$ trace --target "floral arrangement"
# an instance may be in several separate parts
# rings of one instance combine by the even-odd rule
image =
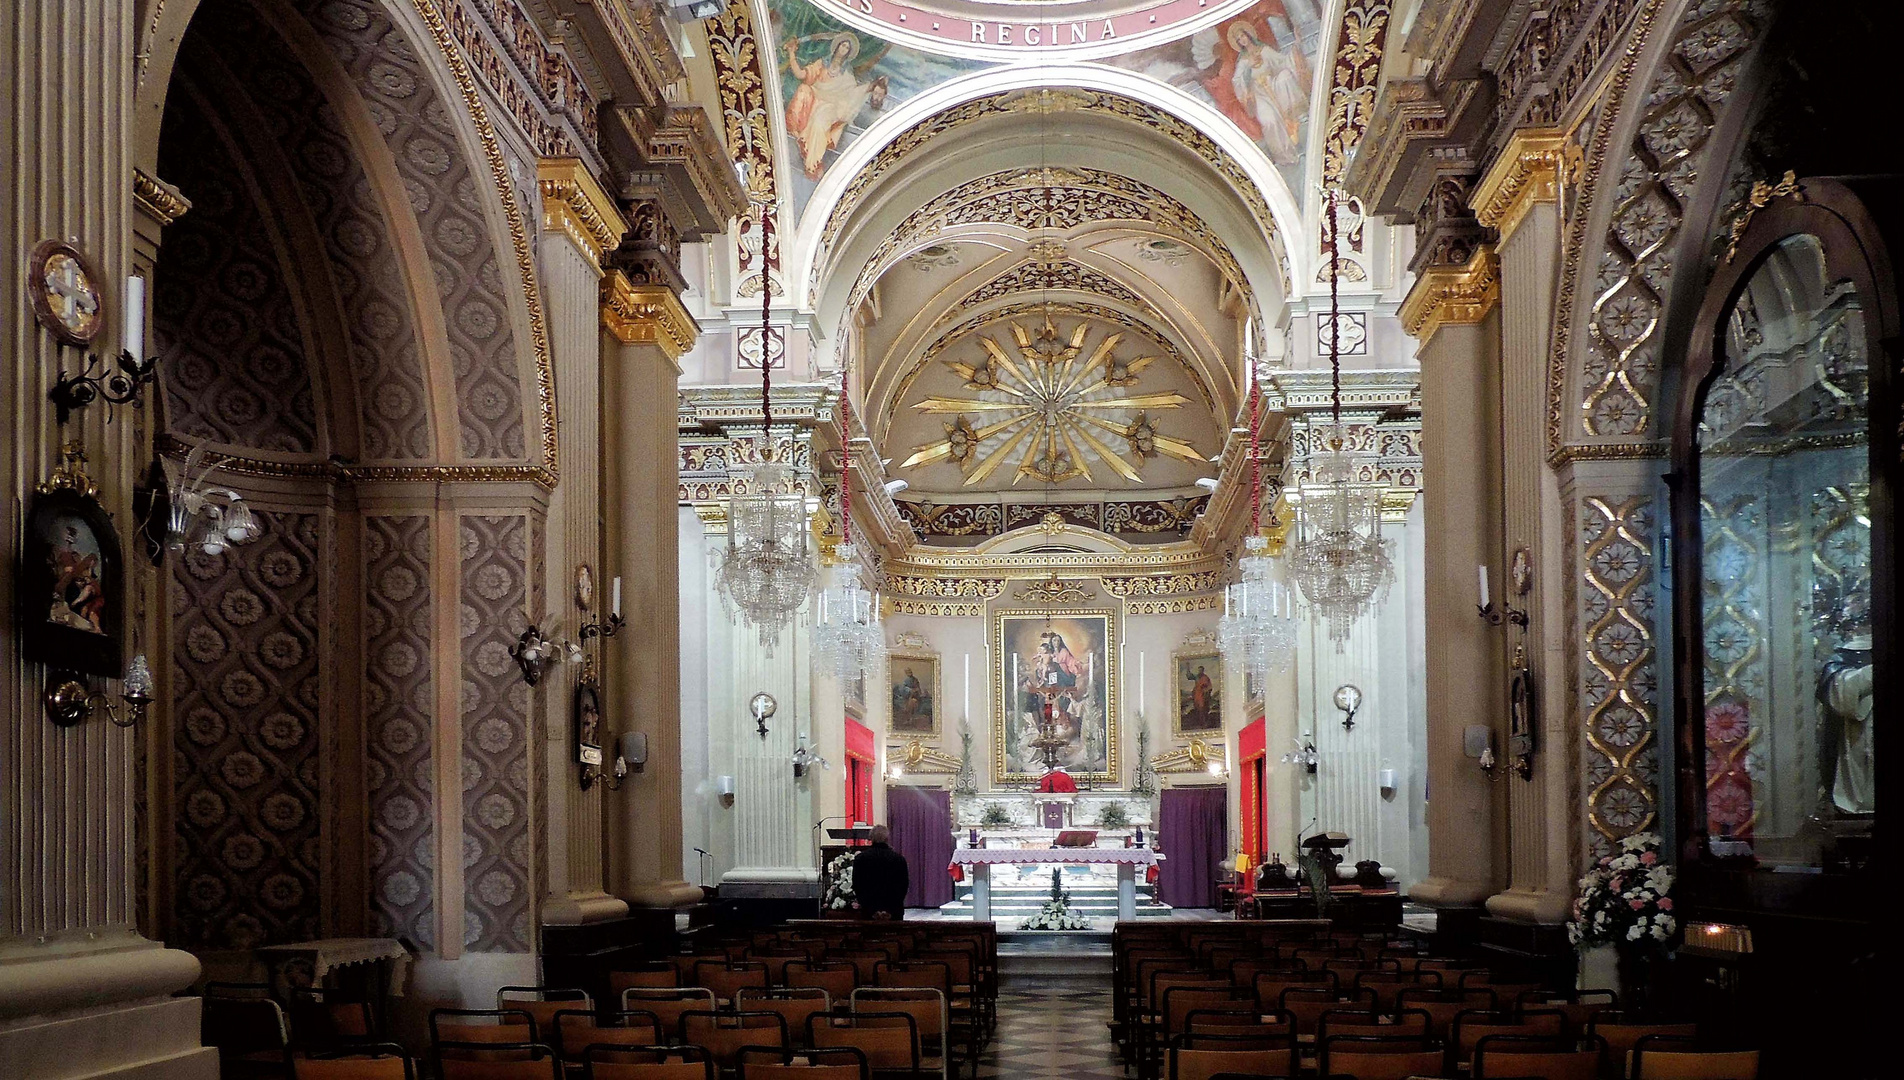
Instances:
[[[849,851],[834,858],[826,867],[827,883],[822,903],[826,910],[858,910],[857,894],[854,885],[853,869],[857,851]]]
[[[1099,828],[1109,830],[1121,829],[1129,826],[1130,820],[1128,813],[1122,802],[1113,802],[1103,806],[1097,815],[1096,823]]]
[[[1027,930],[1088,930],[1090,926],[1089,918],[1070,910],[1070,894],[1062,889],[1060,870],[1053,868],[1051,897],[1037,914],[1023,922],[1020,928]]]
[[[1607,944],[1624,947],[1656,948],[1671,939],[1678,930],[1670,893],[1674,880],[1674,870],[1660,859],[1661,837],[1654,833],[1640,833],[1621,839],[1618,852],[1603,857],[1581,878],[1568,929],[1569,939],[1578,949]]]
[[[979,821],[979,826],[988,828],[1003,827],[1008,827],[1014,824],[1010,810],[1004,804],[993,802],[984,804]]]

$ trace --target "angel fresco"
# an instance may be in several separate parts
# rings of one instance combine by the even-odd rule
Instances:
[[[804,174],[816,182],[824,172],[826,154],[838,146],[843,133],[864,108],[882,109],[889,93],[889,79],[883,75],[867,80],[867,76],[891,46],[883,42],[869,58],[860,59],[860,39],[852,32],[815,34],[785,41],[786,69],[799,83],[786,106],[786,129],[800,144]],[[806,46],[823,43],[826,52],[803,65],[799,55]]]
[[[1217,68],[1202,81],[1226,114],[1262,145],[1271,159],[1279,164],[1293,163],[1299,154],[1302,123],[1306,112],[1310,74],[1308,64],[1299,51],[1282,49],[1264,39],[1264,32],[1251,22],[1240,18],[1223,29],[1222,40],[1229,48],[1217,55],[1214,30],[1193,36],[1192,47],[1202,69]]]

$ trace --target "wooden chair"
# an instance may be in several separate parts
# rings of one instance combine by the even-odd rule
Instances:
[[[1569,1033],[1576,1036],[1584,1034],[1590,1021],[1596,1016],[1618,1010],[1618,994],[1611,990],[1571,990],[1555,991],[1541,990],[1521,993],[1515,1001],[1516,1010],[1552,1010],[1561,1012],[1567,1019]]]
[[[1431,1041],[1430,1027],[1432,1019],[1422,1010],[1407,1010],[1399,1014],[1384,1013],[1379,1010],[1337,1008],[1325,1010],[1318,1020],[1316,1035],[1318,1044],[1333,1036],[1356,1036],[1416,1039],[1425,1045]]]
[[[560,1061],[551,1047],[537,1043],[502,1044],[498,1043],[462,1043],[446,1042],[438,1046],[436,1065],[441,1080],[561,1080]]]
[[[1291,988],[1315,989],[1322,988],[1333,994],[1338,990],[1338,980],[1335,973],[1322,970],[1311,971],[1303,970],[1286,970],[1260,973],[1255,976],[1253,990],[1259,1008],[1265,1012],[1279,1010],[1282,993]]]
[[[414,1065],[401,1046],[391,1043],[366,1044],[349,1049],[292,1058],[292,1074],[295,1080],[417,1080]]]
[[[1697,1034],[1697,1025],[1693,1023],[1648,1023],[1628,1022],[1618,1017],[1600,1014],[1589,1018],[1585,1034],[1603,1039],[1606,1046],[1606,1056],[1602,1066],[1603,1075],[1609,1078],[1627,1078],[1632,1076],[1632,1054],[1641,1039],[1650,1036],[1662,1036],[1692,1040]]]
[[[674,967],[676,974],[676,986],[695,986],[695,972],[698,965],[704,962],[725,963],[730,959],[724,951],[702,951],[696,953],[676,955],[668,958],[668,962]]]
[[[1351,984],[1356,990],[1369,989],[1375,990],[1377,1010],[1391,1011],[1398,1007],[1399,994],[1405,989],[1414,988],[1438,989],[1442,986],[1441,973],[1414,971],[1362,971],[1354,974]]]
[[[1312,1040],[1323,1013],[1335,1009],[1347,1009],[1364,1012],[1372,1011],[1374,1006],[1374,994],[1372,990],[1361,991],[1359,995],[1340,996],[1327,989],[1312,987],[1292,987],[1284,991],[1278,1004],[1279,1010],[1291,1016],[1300,1042]]]
[[[1183,1034],[1197,1036],[1220,1036],[1229,1041],[1225,1044],[1242,1049],[1282,1049],[1295,1045],[1294,1023],[1284,1014],[1258,1014],[1253,1007],[1244,1013],[1208,1010],[1193,1010],[1185,1016]]]
[[[757,1047],[742,1048],[738,1066],[739,1080],[871,1080],[872,1070],[866,1055],[855,1047],[837,1047],[818,1051],[810,1050],[800,1054]]]
[[[1431,1019],[1431,1034],[1438,1039],[1445,1038],[1456,1016],[1463,1012],[1478,1010],[1493,1012],[1499,1007],[1493,991],[1483,988],[1467,990],[1408,988],[1397,994],[1397,1007],[1401,1009],[1413,1009],[1427,1012]]]
[[[920,1074],[921,1059],[918,1034],[912,1015],[904,1011],[809,1017],[806,1043],[812,1050],[825,1050],[840,1047],[854,1047],[864,1054],[872,1072],[876,1074],[904,1073],[916,1077]]]
[[[1410,1077],[1433,1077],[1446,1075],[1444,1052],[1427,1041],[1410,1036],[1332,1035],[1318,1045],[1318,1077],[1346,1076],[1361,1080],[1405,1080]]]
[[[622,991],[633,987],[654,988],[672,988],[680,985],[675,966],[670,962],[640,963],[632,967],[608,972],[608,984],[612,993],[618,998]]]
[[[716,1080],[716,1066],[710,1054],[703,1048],[696,1046],[671,1047],[665,1046],[635,1047],[600,1045],[585,1048],[583,1063],[585,1080]]]
[[[601,1045],[651,1046],[661,1043],[664,1037],[660,1018],[651,1010],[624,1010],[603,1015],[588,1011],[564,1010],[555,1014],[552,1042],[565,1063],[579,1065],[588,1046]]]
[[[369,1002],[362,997],[323,988],[295,988],[291,992],[287,1010],[293,1047],[304,1050],[334,1049],[369,1043],[375,1036],[374,1021]]]
[[[623,1011],[644,1010],[654,1014],[660,1022],[663,1042],[679,1040],[681,1033],[681,1017],[689,1011],[714,1011],[717,1006],[713,993],[705,988],[692,987],[662,988],[643,988],[635,987],[622,991],[621,1006]]]
[[[766,988],[770,983],[767,967],[764,963],[743,961],[704,962],[696,965],[692,984],[712,991],[718,1003],[725,1005],[731,1003],[741,988]]]
[[[534,1020],[540,1039],[553,1045],[556,1013],[564,1011],[593,1010],[593,1003],[588,994],[580,989],[533,986],[504,986],[497,991],[497,1008],[528,1012]]]
[[[1180,1035],[1167,1050],[1168,1080],[1212,1080],[1220,1074],[1237,1074],[1253,1077],[1294,1077],[1298,1075],[1298,1056],[1294,1044],[1284,1049],[1248,1049],[1219,1035]]]
[[[1636,1080],[1757,1080],[1760,1053],[1756,1050],[1702,1051],[1693,1039],[1663,1035],[1648,1035],[1639,1040],[1633,1051],[1633,1075]]]
[[[818,988],[784,987],[744,988],[739,991],[735,1000],[736,1009],[743,1012],[773,1012],[783,1016],[790,1038],[797,1042],[804,1038],[807,1017],[816,1013],[823,1014],[832,1011],[833,1001],[824,990]]]
[[[850,998],[853,989],[860,985],[856,966],[846,962],[830,960],[826,961],[790,961],[784,968],[786,985],[792,988],[817,988],[825,991],[830,999],[840,1001]]]
[[[935,987],[889,988],[862,988],[855,990],[850,1002],[851,1013],[858,1016],[904,1013],[910,1016],[920,1044],[920,1059],[923,1066],[929,1058],[936,1063],[941,1077],[949,1077],[952,1071],[950,1010],[945,995]],[[977,1072],[976,1045],[968,1042],[968,1058]],[[885,1022],[897,1027],[899,1021],[895,1019]]]
[[[1564,1038],[1557,1040],[1498,1035],[1481,1038],[1476,1046],[1470,1075],[1476,1080],[1492,1078],[1537,1076],[1549,1080],[1596,1080],[1605,1044],[1595,1040],[1583,1049]]]
[[[1511,1012],[1470,1010],[1457,1014],[1450,1027],[1447,1048],[1452,1065],[1471,1064],[1480,1040],[1492,1036],[1519,1036],[1557,1041],[1565,1037],[1567,1023],[1560,1012],[1532,1010],[1517,1013]]]
[[[717,1012],[696,1010],[683,1013],[681,1017],[681,1042],[706,1048],[722,1070],[733,1068],[742,1046],[784,1048],[788,1043],[785,1019],[778,1012]]]
[[[511,1048],[537,1044],[537,1025],[529,1012],[518,1009],[478,1010],[438,1008],[431,1011],[428,1018],[432,1056],[440,1061],[446,1056],[467,1060],[503,1060],[522,1055]]]
[[[291,1044],[289,1020],[281,1006],[269,997],[209,995],[202,999],[201,1034],[202,1045],[217,1048],[222,1075],[226,1077],[282,1077],[290,1075],[289,1053]]]

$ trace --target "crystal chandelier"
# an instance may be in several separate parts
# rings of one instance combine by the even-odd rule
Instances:
[[[1250,437],[1251,528],[1245,543],[1245,555],[1238,561],[1239,581],[1226,587],[1224,616],[1218,623],[1219,648],[1230,662],[1259,677],[1273,671],[1286,670],[1292,660],[1295,644],[1293,598],[1286,587],[1275,580],[1266,538],[1261,535],[1261,506],[1262,486],[1260,448],[1260,388],[1253,368],[1249,401]]]
[[[731,469],[727,543],[717,570],[717,584],[728,612],[755,627],[763,653],[771,658],[778,636],[807,598],[816,575],[809,549],[806,497],[790,464],[772,461],[771,404],[771,292],[769,272],[774,261],[771,238],[774,225],[771,203],[762,203],[762,250],[761,403],[763,416],[761,462]]]
[[[1382,485],[1358,485],[1356,462],[1349,449],[1341,416],[1340,320],[1338,270],[1339,190],[1329,189],[1327,251],[1330,273],[1330,357],[1332,372],[1332,419],[1325,452],[1312,458],[1311,476],[1299,502],[1296,543],[1290,570],[1315,616],[1327,620],[1329,637],[1342,652],[1354,622],[1383,599],[1394,575],[1389,543],[1383,539],[1381,521]]]
[[[842,542],[837,549],[838,561],[831,584],[818,595],[813,628],[814,663],[844,682],[853,680],[865,672],[878,669],[887,654],[884,633],[880,620],[878,592],[862,586],[860,564],[851,533],[852,411],[847,378],[843,372],[840,395],[845,452],[840,485],[840,515]]]

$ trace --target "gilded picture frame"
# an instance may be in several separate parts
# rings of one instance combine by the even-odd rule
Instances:
[[[923,651],[890,651],[888,660],[886,688],[888,709],[888,731],[896,736],[930,739],[940,737],[942,730],[941,664],[939,654]]]
[[[1198,646],[1174,652],[1172,656],[1172,735],[1180,738],[1220,736],[1224,730],[1223,660],[1219,651],[1213,646]],[[1200,703],[1196,694],[1200,688],[1204,693]]]
[[[122,546],[110,517],[91,490],[89,481],[78,485],[49,487],[33,494],[27,504],[16,597],[21,657],[57,669],[110,678],[123,676],[124,611]]]
[[[993,774],[997,784],[1034,783],[1043,772],[1043,765],[1029,741],[1037,737],[1037,718],[1048,687],[1055,713],[1062,718],[1060,735],[1068,739],[1059,752],[1059,763],[1080,783],[1116,783],[1120,774],[1119,724],[1121,704],[1118,671],[1119,612],[1111,608],[1057,608],[996,611],[991,628],[993,709]]]

